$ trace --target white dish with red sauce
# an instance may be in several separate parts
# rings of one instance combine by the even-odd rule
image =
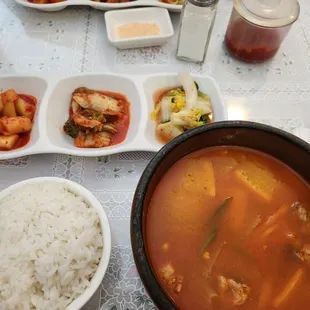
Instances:
[[[30,2],[27,0],[14,0],[19,4],[31,8],[49,12],[54,12],[62,10],[69,6],[77,6],[75,5],[84,6],[89,6],[95,9],[106,11],[110,10],[131,8],[136,7],[158,7],[165,8],[172,12],[181,12],[182,8],[182,4],[173,4],[179,1],[169,3],[169,1],[164,2],[157,0],[133,0],[135,1],[130,0],[126,2],[113,3],[103,2],[98,2],[90,0],[71,0],[47,3],[43,4]]]
[[[0,159],[12,158],[24,156],[30,154],[34,154],[38,152],[38,142],[39,142],[41,133],[39,127],[38,116],[41,111],[41,101],[45,94],[48,87],[48,83],[44,78],[32,76],[2,76],[0,79],[0,84],[1,92],[3,92],[10,89],[14,89],[18,95],[25,95],[26,99],[29,95],[36,98],[36,111],[33,120],[33,125],[32,129],[30,133],[30,138],[28,142],[26,140],[22,147],[16,148],[10,151],[0,151]]]
[[[96,73],[87,73],[58,79],[54,77],[47,78],[32,76],[8,76],[0,78],[1,91],[12,88],[18,93],[34,96],[38,100],[33,128],[31,132],[30,141],[23,147],[10,151],[0,151],[0,160],[9,159],[34,154],[57,153],[90,157],[104,156],[129,151],[150,151],[157,152],[163,145],[157,138],[155,132],[155,124],[149,117],[155,106],[154,96],[158,91],[171,88],[180,85],[177,73],[173,73],[154,75],[123,75]],[[72,138],[65,134],[63,127],[68,119],[70,103],[73,91],[81,86],[93,90],[120,94],[129,101],[129,123],[127,132],[115,143],[101,148],[84,148],[76,147]],[[192,75],[202,91],[209,95],[214,113],[213,121],[227,120],[227,112],[218,87],[216,83],[212,78],[205,76]]]

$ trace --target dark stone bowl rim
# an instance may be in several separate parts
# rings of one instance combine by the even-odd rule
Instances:
[[[292,134],[277,128],[264,124],[247,121],[222,121],[220,122],[216,122],[187,131],[174,139],[162,147],[156,154],[146,167],[141,177],[136,189],[132,205],[130,227],[131,245],[136,266],[143,283],[150,296],[159,309],[172,310],[176,310],[176,307],[158,283],[149,262],[143,240],[143,217],[144,199],[150,182],[158,166],[171,151],[177,146],[181,144],[185,141],[197,135],[210,131],[220,129],[238,128],[241,129],[253,129],[262,131],[279,136],[284,139],[296,145],[310,154],[310,145],[303,140]]]

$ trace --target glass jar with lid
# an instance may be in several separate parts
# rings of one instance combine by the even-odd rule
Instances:
[[[249,62],[263,62],[273,57],[277,52],[280,46],[290,29],[292,25],[298,18],[300,10],[299,4],[297,0],[234,0],[234,6],[225,36],[225,43],[228,50],[232,55],[242,60]]]

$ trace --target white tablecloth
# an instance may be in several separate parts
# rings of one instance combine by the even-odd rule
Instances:
[[[212,38],[206,61],[203,66],[175,60],[176,36],[168,43],[161,47],[119,51],[108,44],[103,12],[84,7],[76,7],[53,13],[47,13],[25,8],[15,4],[13,0],[0,0],[0,74],[28,73],[64,76],[81,72],[100,72],[139,73],[168,72],[184,70],[213,76],[219,84],[228,107],[229,119],[242,119],[253,120],[275,126],[291,132],[300,127],[310,127],[310,1],[301,0],[301,17],[294,25],[277,56],[270,62],[259,65],[251,65],[239,62],[228,56],[223,46],[223,39],[233,0],[221,0]],[[136,152],[97,158],[83,158],[61,155],[38,155],[0,162],[0,190],[23,179],[40,176],[56,176],[76,181],[92,191],[101,202],[111,222],[113,246],[110,264],[106,275],[100,288],[83,310],[145,310],[156,309],[146,293],[137,273],[131,253],[129,223],[132,198],[140,175],[153,155],[152,153]],[[176,31],[180,14],[171,14]]]

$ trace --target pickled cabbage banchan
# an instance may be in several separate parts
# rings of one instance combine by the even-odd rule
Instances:
[[[10,89],[0,94],[0,151],[8,151],[19,148],[25,146],[29,142],[30,138],[30,133],[32,129],[33,125],[33,119],[36,111],[37,99],[33,96],[22,94],[17,94],[14,89]]]
[[[159,141],[163,143],[166,143],[187,130],[201,126],[211,122],[213,118],[210,96],[200,91],[199,86],[188,73],[180,73],[178,77],[181,85],[173,88],[161,90],[158,93],[154,94],[155,107],[150,116],[151,120],[156,121],[156,135]]]
[[[100,148],[121,143],[126,137],[129,125],[130,117],[130,104],[127,98],[122,94],[106,91],[91,90],[85,87],[80,87],[75,90],[72,95],[69,111],[69,117],[64,126],[64,132],[73,138],[75,146],[81,148]]]
[[[179,310],[216,310],[251,309],[306,310],[310,302],[310,212],[310,187],[304,180],[283,163],[265,154],[248,148],[230,147],[213,147],[195,152],[181,159],[168,170],[158,184],[151,198],[145,220],[145,237],[147,253],[157,280]]]

